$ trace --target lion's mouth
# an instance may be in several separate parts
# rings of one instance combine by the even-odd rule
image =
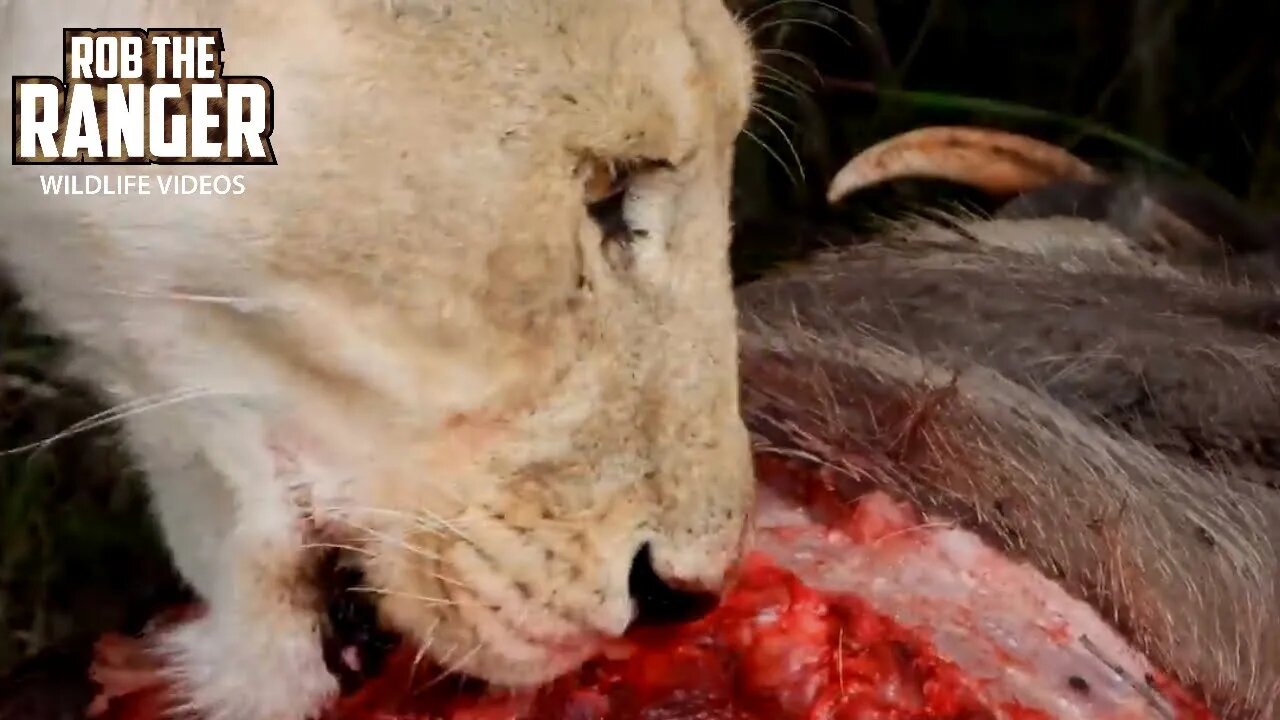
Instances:
[[[354,592],[354,588],[365,586],[364,575],[358,564],[344,553],[336,550],[326,554],[321,564],[319,583],[325,590],[326,601],[325,626],[322,633],[326,665],[339,682],[343,692],[351,692],[357,689],[368,679],[381,673],[390,654],[400,643],[399,635],[385,628],[379,621],[376,608],[364,597]]]
[[[338,549],[325,555],[317,580],[326,598],[325,624],[323,629],[324,655],[329,671],[339,679],[343,694],[350,694],[384,672],[389,658],[398,648],[414,646],[414,675],[420,668],[424,677],[441,674],[442,667],[453,680],[468,684],[480,682],[474,676],[487,677],[493,685],[530,686],[576,667],[602,647],[605,639],[599,632],[569,626],[567,620],[555,625],[553,633],[538,633],[517,621],[548,612],[541,608],[501,607],[497,600],[474,596],[456,599],[459,617],[453,621],[465,623],[480,638],[473,643],[442,648],[432,646],[433,630],[442,624],[439,619],[426,630],[426,637],[410,639],[386,626],[375,603],[376,595],[361,591],[369,586],[359,560]],[[439,667],[430,669],[427,654],[434,655]]]

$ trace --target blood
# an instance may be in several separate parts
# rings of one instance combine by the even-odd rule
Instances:
[[[1035,720],[1051,717],[1040,710],[1007,703],[996,706],[983,692],[983,684],[940,654],[923,631],[905,627],[854,594],[818,592],[761,551],[747,554],[731,588],[717,609],[694,623],[673,627],[649,627],[633,631],[577,671],[533,692],[491,690],[482,683],[437,675],[418,664],[408,647],[394,652],[380,675],[337,702],[324,720],[892,720],[984,718]],[[838,497],[820,473],[786,462],[762,462],[758,468],[765,483],[783,487],[835,532],[862,543],[912,542],[910,530],[922,521],[915,509],[883,497],[872,504],[852,504]],[[165,689],[158,683],[138,688],[136,675],[127,673],[131,687],[104,690],[97,720],[160,720]],[[1178,718],[1205,720],[1213,716],[1172,682],[1157,677],[1158,689],[1175,700]],[[127,665],[116,638],[112,639],[98,664]],[[112,677],[99,668],[97,677]]]
[[[1167,675],[1160,673],[1155,673],[1145,679],[1148,685],[1159,693],[1172,704],[1176,717],[1180,720],[1216,720],[1216,716],[1208,709],[1202,701]]]
[[[960,669],[935,655],[928,643],[852,597],[820,595],[759,552],[747,556],[735,588],[716,611],[697,622],[676,628],[647,628],[630,635],[601,658],[538,692],[521,695],[490,694],[445,681],[415,693],[405,690],[419,684],[410,679],[412,658],[402,655],[392,660],[389,672],[338,704],[329,720],[571,720],[857,720],[996,717],[968,686]],[[1029,720],[1042,715],[1023,714]]]

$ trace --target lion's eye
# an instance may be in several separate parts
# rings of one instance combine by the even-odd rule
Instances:
[[[645,172],[663,168],[669,168],[670,164],[664,161],[642,159],[616,162],[592,161],[584,181],[584,201],[589,214],[599,227],[605,240],[624,243],[632,240],[637,233],[629,224],[626,217],[626,202],[628,192],[637,176]]]
[[[606,240],[630,240],[630,231],[624,215],[625,205],[625,197],[633,176],[634,168],[631,164],[609,163],[596,163],[586,180],[585,189],[585,201],[588,213],[598,226]]]

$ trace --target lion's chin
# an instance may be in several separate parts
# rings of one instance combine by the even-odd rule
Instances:
[[[523,646],[518,654],[508,654],[503,646],[491,647],[477,653],[464,664],[451,666],[455,672],[474,678],[483,678],[493,689],[524,690],[538,687],[575,670],[600,651],[604,644],[593,638],[584,638],[580,645],[572,649],[560,646],[539,647],[536,653],[531,653]]]

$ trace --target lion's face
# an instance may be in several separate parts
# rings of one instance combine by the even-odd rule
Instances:
[[[321,526],[363,556],[370,588],[388,622],[420,640],[428,656],[452,668],[502,683],[536,683],[569,668],[633,619],[627,573],[646,544],[658,575],[673,585],[715,591],[738,554],[753,486],[745,431],[739,416],[735,316],[727,258],[732,147],[749,108],[751,61],[746,37],[718,0],[473,0],[448,3],[400,2],[396,18],[373,6],[323,18],[298,18],[309,33],[285,41],[340,53],[302,75],[264,49],[254,61],[278,86],[275,144],[279,156],[306,153],[308,174],[260,172],[254,178],[266,281],[293,311],[232,319],[234,332],[281,367],[292,409],[275,442],[292,454]],[[323,90],[341,99],[323,115],[310,114]]]

